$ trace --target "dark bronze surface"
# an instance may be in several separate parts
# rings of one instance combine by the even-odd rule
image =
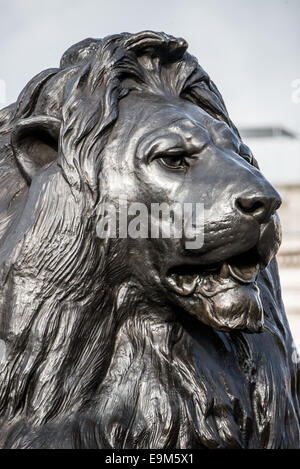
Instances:
[[[43,71],[29,82],[15,103],[0,112],[0,336],[2,352],[0,366],[0,443],[2,448],[299,448],[299,371],[292,359],[294,348],[282,301],[275,255],[280,245],[280,225],[276,211],[281,202],[279,195],[261,173],[255,160],[230,119],[219,91],[195,58],[188,54],[186,41],[165,34],[147,31],[136,34],[125,33],[101,39],[87,39],[73,46],[64,54],[59,68]],[[109,202],[119,211],[122,196],[130,203],[139,203],[148,208],[153,203],[204,204],[204,243],[196,249],[188,249],[185,238],[120,237],[101,239],[97,235],[100,204]]]

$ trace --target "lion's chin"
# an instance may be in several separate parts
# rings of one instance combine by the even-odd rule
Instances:
[[[187,275],[182,276],[177,273],[165,278],[169,289],[175,293],[176,302],[183,309],[205,324],[222,331],[243,330],[246,332],[258,333],[263,331],[264,322],[263,317],[263,308],[261,302],[259,289],[256,282],[259,272],[258,266],[254,266],[246,271],[238,270],[227,266],[218,271],[214,270],[201,275],[191,272]]]

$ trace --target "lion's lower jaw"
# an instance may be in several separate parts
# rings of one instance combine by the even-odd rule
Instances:
[[[260,297],[260,293],[256,283],[246,286],[242,286],[220,293],[208,298],[202,297],[194,311],[194,315],[204,323],[219,330],[227,332],[238,329],[245,332],[258,333],[263,331],[264,325],[263,309]]]
[[[237,329],[255,333],[263,331],[263,308],[261,302],[259,289],[257,283],[259,279],[259,269],[257,264],[253,262],[241,267],[225,263],[221,266],[212,266],[210,271],[204,272],[191,271],[185,272],[183,268],[171,271],[164,278],[167,289],[173,293],[173,300],[179,304],[183,310],[188,312],[205,324],[219,330],[229,332]]]

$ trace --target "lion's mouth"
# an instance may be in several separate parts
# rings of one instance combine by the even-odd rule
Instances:
[[[234,287],[238,283],[244,285],[256,283],[260,268],[260,263],[258,255],[255,250],[251,250],[243,254],[229,258],[221,262],[207,265],[195,265],[187,264],[177,265],[169,268],[166,274],[165,279],[169,287],[175,292],[183,296],[188,296],[193,294],[198,287],[204,291],[206,296],[212,296],[222,290]]]

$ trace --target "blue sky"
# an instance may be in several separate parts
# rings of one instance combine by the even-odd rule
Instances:
[[[210,74],[222,93],[232,118],[237,125],[283,125],[300,134],[300,105],[292,102],[292,82],[300,77],[300,0],[119,0],[0,0],[0,79],[5,80],[7,103],[13,102],[28,80],[34,75],[44,69],[57,66],[61,55],[70,45],[86,37],[100,37],[123,31],[135,32],[146,29],[161,30],[174,35],[185,37],[190,45],[189,51],[198,57],[200,63]]]

